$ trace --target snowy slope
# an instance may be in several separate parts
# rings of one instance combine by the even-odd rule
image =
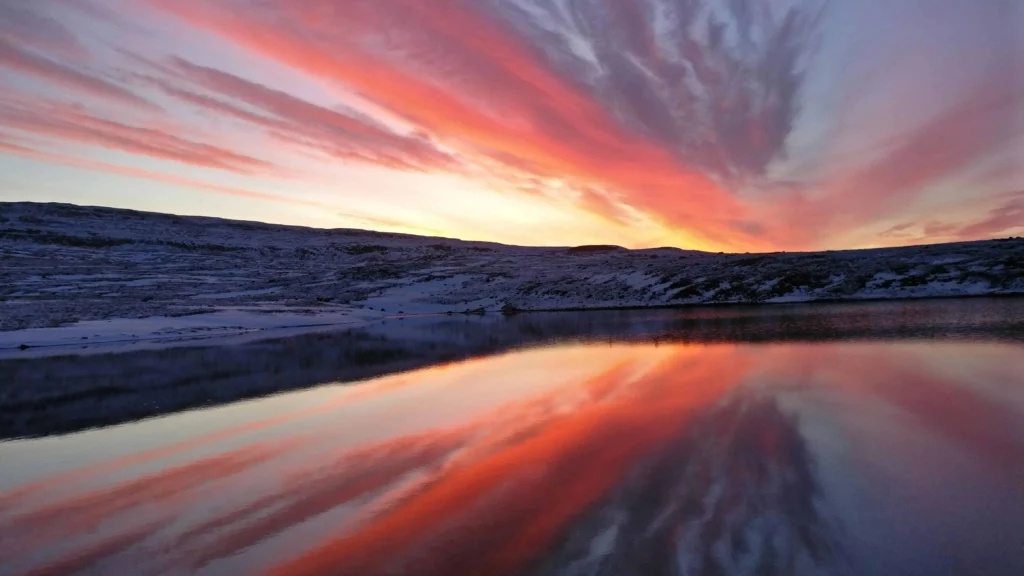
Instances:
[[[387,316],[477,310],[497,311],[507,304],[521,310],[679,305],[703,303],[771,302],[1024,293],[1024,239],[1013,239],[902,248],[812,253],[716,254],[667,248],[631,251],[616,247],[523,247],[347,229],[327,230],[58,204],[0,203],[0,350],[80,341],[82,347],[104,342],[148,341],[169,342],[220,334],[234,335],[285,328],[364,323]]]

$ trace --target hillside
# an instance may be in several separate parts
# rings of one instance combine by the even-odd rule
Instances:
[[[166,341],[324,324],[357,324],[392,315],[501,310],[505,305],[520,310],[663,306],[711,303],[752,303],[1024,293],[1024,238],[886,249],[808,253],[716,254],[670,248],[628,250],[613,246],[567,247],[523,247],[347,229],[328,230],[59,204],[1,203],[0,208],[0,349],[32,347],[82,340],[83,347],[103,341]]]

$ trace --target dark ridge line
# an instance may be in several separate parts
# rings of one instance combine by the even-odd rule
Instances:
[[[291,224],[281,224],[250,220],[241,220],[208,216],[157,212],[102,206],[55,202],[16,201],[12,202],[0,202],[0,206],[26,206],[43,208],[70,208],[112,214],[129,214],[166,219],[187,219],[196,224],[212,224],[257,226],[269,231],[280,230],[303,231],[320,235],[332,233],[355,233],[395,238],[453,241],[468,244],[482,244],[521,249],[556,250],[570,250],[584,248],[576,255],[592,255],[585,250],[595,245],[571,246],[543,245],[516,245],[484,240],[472,240],[441,236],[432,236],[352,228],[322,228]],[[944,247],[1010,240],[1015,238],[1000,237],[980,240],[956,241],[867,248],[790,251],[750,252],[716,252],[669,246],[638,248],[628,248],[615,246],[613,252],[637,253],[661,250],[677,250],[714,257],[825,254],[841,254],[909,249],[929,247]],[[596,245],[611,249],[612,245]],[[80,217],[84,215],[68,215],[68,217]]]

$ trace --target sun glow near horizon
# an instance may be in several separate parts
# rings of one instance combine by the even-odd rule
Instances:
[[[43,0],[31,3],[3,0],[0,4],[0,86],[0,200],[59,201],[323,227],[353,227],[530,245],[617,244],[633,248],[669,245],[690,249],[744,251],[835,249],[989,238],[1024,232],[1024,171],[1015,160],[1024,154],[1024,65],[1019,57],[1024,13],[1005,7],[953,2],[938,8],[923,0],[892,6],[880,0],[861,2],[786,1],[759,8],[748,2],[582,2],[564,10],[537,0],[317,0],[300,4],[269,0],[254,10],[250,0]]]

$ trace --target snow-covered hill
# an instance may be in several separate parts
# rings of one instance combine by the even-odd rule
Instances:
[[[165,343],[202,337],[259,333],[270,330],[329,324],[362,324],[385,316],[448,312],[664,306],[704,303],[747,303],[1024,293],[1024,238],[886,249],[808,253],[716,254],[667,248],[630,250],[612,246],[560,247],[523,247],[347,229],[327,230],[62,204],[0,203],[0,350],[58,344],[78,348],[106,342]]]

